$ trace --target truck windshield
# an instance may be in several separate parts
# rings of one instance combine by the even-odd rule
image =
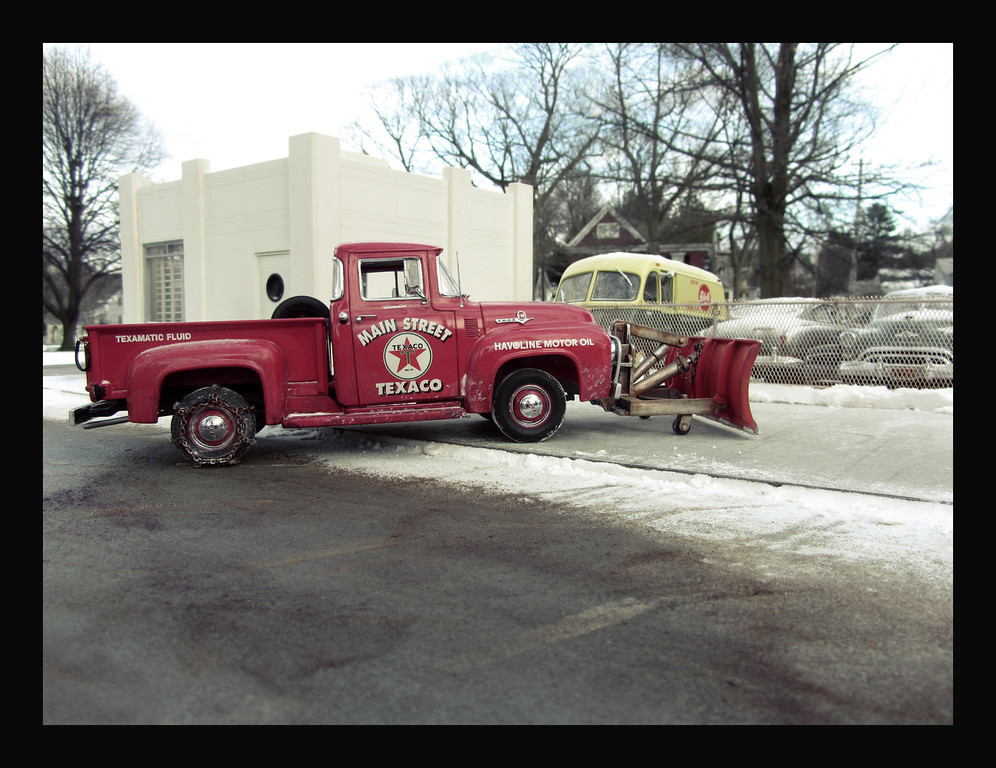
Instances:
[[[595,283],[591,298],[594,301],[632,301],[636,299],[641,282],[640,277],[632,273],[626,273],[620,270],[613,271],[599,271],[596,276]]]
[[[456,297],[460,295],[460,289],[457,283],[449,273],[442,259],[441,255],[437,255],[436,259],[437,267],[437,272],[440,295],[446,297]]]
[[[563,278],[557,296],[558,302],[582,302],[586,300],[592,276],[592,272],[587,272]]]

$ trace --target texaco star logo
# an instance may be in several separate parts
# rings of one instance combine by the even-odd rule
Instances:
[[[397,334],[387,341],[384,352],[384,361],[387,368],[395,377],[405,380],[412,380],[418,378],[426,373],[431,365],[432,357],[431,345],[419,334],[408,332]]]

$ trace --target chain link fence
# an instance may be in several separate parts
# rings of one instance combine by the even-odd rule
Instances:
[[[706,307],[689,304],[634,305],[630,304],[588,306],[597,322],[608,330],[616,319],[685,335],[756,339],[762,343],[752,377],[768,382],[825,386],[841,383],[923,388],[953,387],[953,291],[940,297],[922,292],[903,292],[893,297],[825,299],[788,298],[711,304]]]

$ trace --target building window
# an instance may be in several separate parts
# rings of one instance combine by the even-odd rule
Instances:
[[[151,322],[177,322],[183,320],[183,242],[174,242],[145,246],[147,285],[147,319]]]
[[[275,303],[279,302],[283,296],[285,288],[283,279],[280,274],[274,273],[268,277],[266,284],[266,293],[268,298]]]
[[[599,223],[596,228],[596,237],[599,239],[619,239],[620,231],[618,222],[609,222],[607,223]]]

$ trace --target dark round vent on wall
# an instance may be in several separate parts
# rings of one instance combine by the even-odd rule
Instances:
[[[269,276],[266,283],[266,293],[268,298],[274,302],[279,302],[282,298],[285,290],[283,278],[278,274],[274,273]]]

